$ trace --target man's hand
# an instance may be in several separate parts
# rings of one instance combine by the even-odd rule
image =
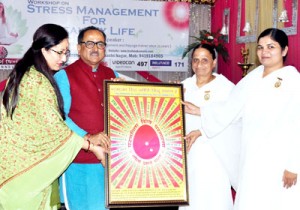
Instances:
[[[125,78],[121,77],[117,78],[111,78],[111,80],[115,82],[122,81],[126,81]]]
[[[283,180],[283,185],[285,188],[289,188],[293,186],[291,185],[296,185],[297,181],[297,174],[293,173],[289,171],[285,170],[283,175],[282,182]]]
[[[108,136],[103,132],[100,132],[100,133],[92,135],[90,135],[89,139],[91,143],[94,143],[92,144],[96,145],[103,147],[106,150],[108,151],[110,147],[110,140]]]
[[[196,140],[196,139],[202,135],[200,131],[201,130],[196,130],[192,131],[183,138],[186,140],[187,152],[189,152],[193,144]]]
[[[190,102],[184,101],[180,102],[185,106],[185,109],[184,109],[186,113],[194,115],[196,115],[200,116],[200,109],[199,107],[195,105]]]

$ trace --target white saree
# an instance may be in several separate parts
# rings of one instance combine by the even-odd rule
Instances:
[[[231,191],[231,184],[236,182],[236,176],[235,161],[238,161],[238,141],[236,133],[237,129],[228,128],[221,135],[217,135],[212,138],[209,138],[204,134],[196,140],[188,154],[188,163],[189,193],[190,201],[189,206],[185,206],[178,208],[181,210],[229,210],[233,208],[233,203]],[[183,81],[185,91],[183,100],[191,102],[198,106],[210,106],[210,104],[226,100],[227,97],[234,86],[231,82],[222,75],[214,74],[217,77],[209,83],[200,88],[197,87],[196,82],[196,75]],[[200,117],[188,114],[186,114],[186,133],[198,129],[201,123]]]
[[[299,174],[300,170],[300,75],[294,67],[288,66],[273,72],[265,77],[263,77],[264,66],[259,66],[238,83],[232,92],[225,104],[215,104],[209,107],[201,107],[201,111],[202,127],[208,136],[218,134],[236,118],[241,119],[243,128],[241,146],[241,157],[239,175],[239,182],[234,210],[300,210],[300,186],[299,179],[297,184],[288,189],[284,189],[282,180],[284,169]]]

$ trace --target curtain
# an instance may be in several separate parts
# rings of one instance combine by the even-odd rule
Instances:
[[[250,0],[245,0],[245,16],[247,21],[249,21],[253,29],[255,26],[255,22],[254,24],[255,18],[254,19],[256,11],[259,14],[258,19],[258,23],[256,35],[258,37],[260,33],[264,30],[268,28],[273,27],[273,16],[274,0],[262,0],[264,1],[259,0],[258,3],[258,10],[260,11],[257,11],[256,1]],[[256,64],[250,69],[250,71],[259,65],[256,54],[256,47],[257,45],[256,40],[255,42],[246,44],[246,48],[248,48],[250,53],[249,54],[249,62],[254,63]],[[283,7],[283,0],[279,0],[278,3],[278,11],[281,11]],[[279,29],[283,25],[278,24]]]

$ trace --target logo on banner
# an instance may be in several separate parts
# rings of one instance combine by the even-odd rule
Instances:
[[[0,46],[0,58],[3,59],[1,58],[6,58],[8,54],[8,53],[7,49],[3,46]]]
[[[8,46],[13,44],[18,41],[20,37],[24,36],[24,35],[27,31],[26,20],[22,19],[21,16],[21,12],[15,9],[11,6],[5,6],[1,1],[0,4],[0,10],[2,7],[2,15],[0,27],[0,44]]]
[[[23,48],[22,44],[17,44],[20,38],[24,36],[28,29],[26,22],[26,20],[22,18],[22,13],[18,10],[13,8],[13,6],[4,4],[5,3],[0,2],[0,11],[2,8],[2,20],[0,26],[0,70],[12,70],[18,61],[20,56],[23,52]]]

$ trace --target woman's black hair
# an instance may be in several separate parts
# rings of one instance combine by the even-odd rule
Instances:
[[[267,29],[266,29],[259,35],[257,39],[257,43],[259,42],[260,38],[267,36],[270,36],[272,40],[278,42],[281,47],[282,51],[283,50],[288,46],[288,37],[285,32],[279,29],[275,28],[269,28]],[[283,61],[287,60],[286,59],[287,54],[283,57]]]
[[[18,103],[19,91],[19,86],[23,77],[25,73],[29,71],[31,66],[34,66],[36,70],[43,74],[50,82],[54,89],[57,99],[60,113],[63,119],[65,119],[65,115],[63,109],[63,98],[53,77],[53,72],[48,65],[47,62],[42,53],[42,48],[48,50],[62,41],[68,37],[68,32],[62,27],[58,25],[54,24],[44,24],[38,28],[34,34],[33,38],[33,42],[31,46],[20,60],[16,64],[14,68],[10,74],[8,78],[8,82],[3,94],[3,103],[8,115],[12,118],[15,109]]]
[[[199,43],[199,44],[195,46],[192,52],[192,53],[191,57],[193,58],[194,53],[196,49],[201,48],[203,48],[209,51],[212,56],[213,60],[217,59],[216,58],[216,54],[215,50],[213,46],[208,44],[203,44]]]

